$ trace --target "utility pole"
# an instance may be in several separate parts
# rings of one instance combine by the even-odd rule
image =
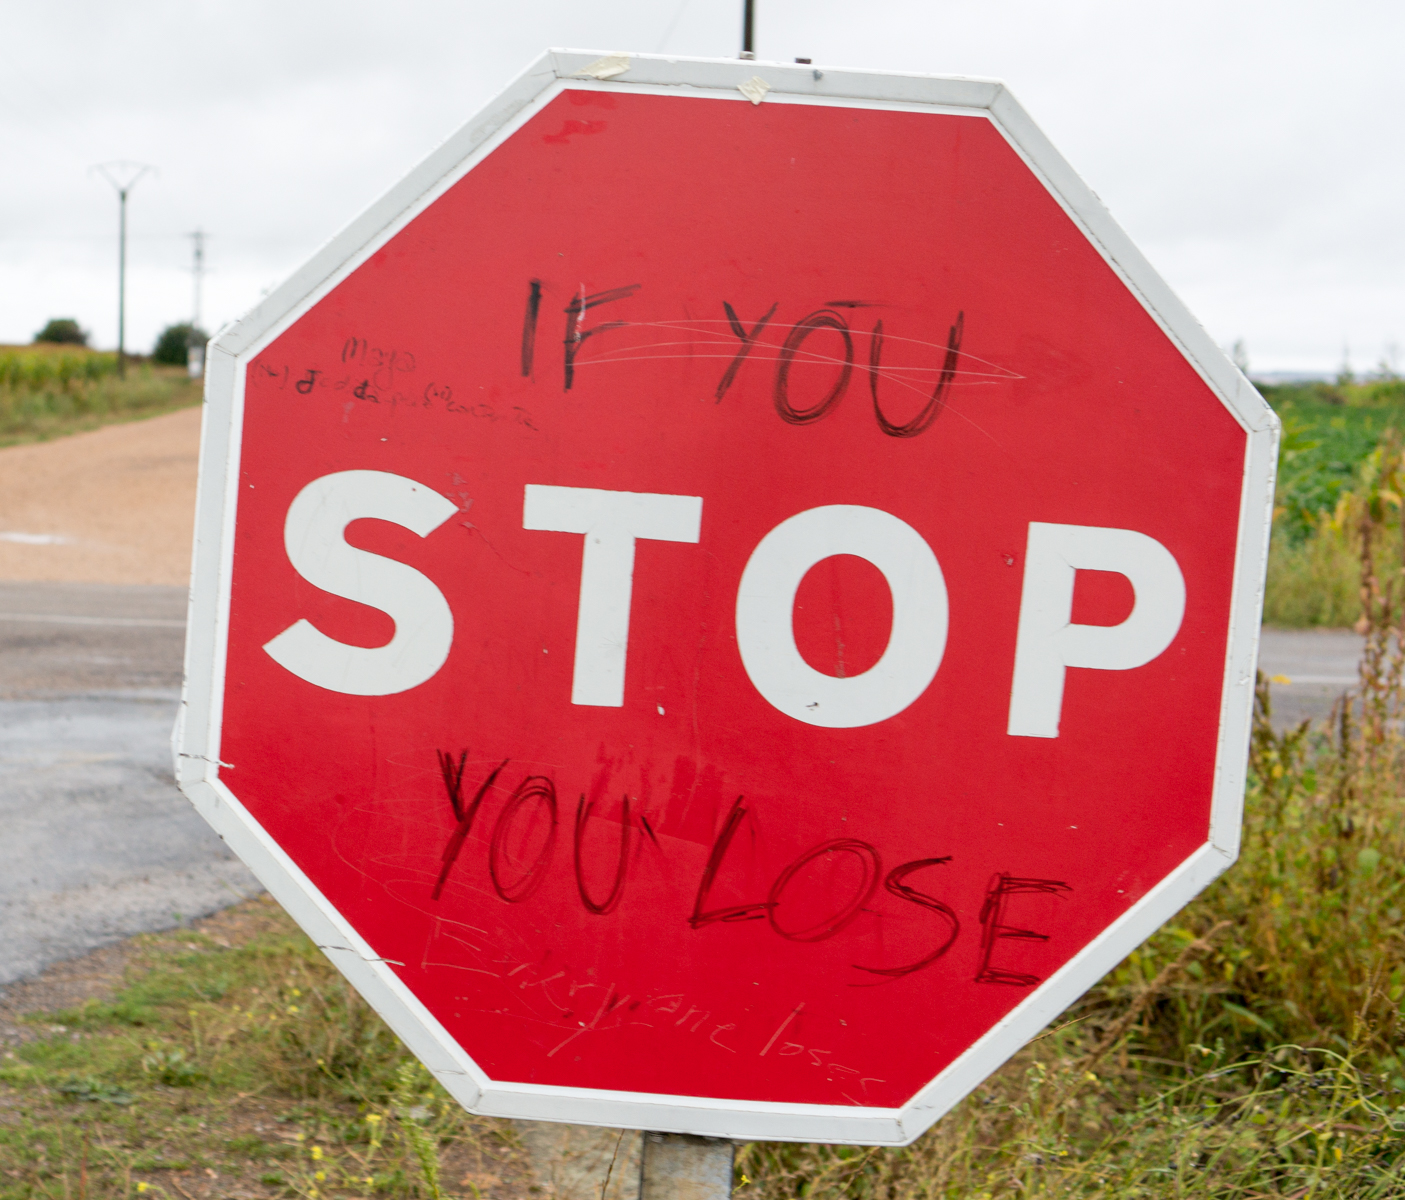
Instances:
[[[202,230],[197,230],[187,235],[193,240],[193,303],[191,321],[192,327],[198,329],[201,323],[202,295],[202,284],[204,269],[204,241],[207,236]]]
[[[203,275],[205,271],[204,260],[204,242],[207,235],[199,229],[188,235],[193,241],[193,301],[187,363],[190,378],[200,378],[203,374],[205,346],[198,333],[201,327],[202,293]]]
[[[128,195],[139,179],[149,172],[154,172],[155,168],[148,165],[126,161],[116,161],[97,165],[95,169],[115,187],[119,197],[119,300],[118,323],[118,365],[119,377],[125,378],[125,277],[126,255],[126,216]]]

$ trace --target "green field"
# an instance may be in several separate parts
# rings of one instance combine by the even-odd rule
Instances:
[[[1374,453],[1383,442],[1405,433],[1405,380],[1384,380],[1361,384],[1264,387],[1260,390],[1284,421],[1265,608],[1265,623],[1286,626],[1344,626],[1356,624],[1361,615],[1358,550],[1348,516],[1352,497],[1368,488]],[[1399,525],[1399,501],[1389,491],[1380,497],[1389,511],[1382,514],[1387,523]]]
[[[190,380],[185,368],[156,366],[143,362],[129,362],[125,379],[119,376],[116,355],[70,345],[0,346],[0,446],[50,439],[120,421],[152,416],[200,402],[201,382]]]

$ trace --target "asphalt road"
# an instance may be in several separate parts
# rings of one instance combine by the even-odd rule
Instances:
[[[186,918],[204,915],[258,890],[258,884],[181,797],[171,776],[169,738],[178,699],[184,631],[185,590],[171,587],[0,583],[0,985],[29,976],[51,963],[136,933],[171,927]],[[1262,642],[1261,667],[1281,680],[1272,687],[1277,725],[1326,714],[1341,691],[1353,683],[1361,639],[1347,631],[1266,631]]]
[[[183,588],[0,583],[0,985],[32,975],[48,964],[136,933],[164,928],[217,909],[259,890],[256,882],[176,790],[171,772],[170,734],[178,701],[186,599]]]
[[[1264,629],[1261,634],[1259,667],[1270,679],[1270,696],[1273,724],[1280,729],[1307,719],[1317,720],[1327,716],[1341,694],[1357,683],[1357,668],[1365,639],[1349,630],[1296,630]]]

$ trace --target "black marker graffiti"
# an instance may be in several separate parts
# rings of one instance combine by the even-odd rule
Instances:
[[[767,916],[773,930],[782,937],[796,942],[817,942],[834,936],[851,923],[870,900],[878,885],[882,864],[875,848],[867,843],[854,839],[838,839],[816,846],[793,860],[774,881],[766,903]],[[833,912],[798,929],[785,927],[777,917],[786,889],[803,868],[822,856],[840,853],[852,855],[861,863],[863,872],[859,883],[847,902]]]
[[[462,799],[462,783],[468,752],[465,748],[460,754],[456,763],[449,753],[442,751],[437,752],[441,772],[450,803],[457,825],[442,854],[442,868],[432,893],[432,899],[439,900],[450,872],[472,828],[479,808],[485,796],[509,760],[505,758],[485,780],[475,794],[471,803],[465,806]]]
[[[884,876],[880,852],[869,842],[855,838],[832,839],[815,845],[793,858],[774,878],[763,901],[714,905],[710,897],[749,810],[743,796],[737,797],[713,840],[687,922],[692,929],[765,919],[776,936],[795,943],[818,943],[836,936],[870,908],[881,879],[886,893],[937,918],[932,948],[911,962],[890,966],[852,965],[854,970],[892,982],[930,967],[951,951],[963,928],[955,907],[908,882],[913,874],[950,863],[953,856],[917,858],[894,867]],[[555,782],[545,776],[527,775],[517,784],[498,815],[488,841],[488,873],[494,893],[506,904],[528,901],[542,885],[554,859],[560,815]],[[1023,893],[1065,894],[1073,890],[1065,882],[997,873],[989,884],[980,910],[981,938],[980,963],[974,982],[1028,987],[1041,977],[991,964],[1002,939],[1048,941],[1050,936],[1005,923],[1010,898]],[[632,798],[623,795],[611,881],[607,895],[598,899],[586,881],[588,860],[594,857],[587,832],[596,804],[580,795],[574,818],[572,863],[576,891],[586,912],[605,917],[617,910],[626,888],[636,840]],[[437,751],[438,764],[455,822],[431,896],[437,902],[473,828],[478,811],[510,760],[499,762],[467,802],[463,792],[468,750],[455,754]],[[809,880],[809,897],[787,903],[787,897],[806,890],[805,869],[822,859],[832,860],[848,855],[859,870],[841,898],[826,897],[820,916],[815,915],[814,879]],[[638,827],[658,852],[665,851],[646,816],[637,814]],[[517,846],[539,843],[527,862],[518,861],[513,849],[514,834]]]
[[[715,392],[715,401],[720,402],[734,381],[738,371],[768,323],[779,307],[779,301],[773,304],[753,327],[749,333],[741,323],[730,303],[724,302],[723,307],[733,332],[741,344],[723,375]]]
[[[626,794],[623,798],[618,856],[615,876],[610,892],[604,901],[597,902],[590,895],[585,882],[583,864],[583,848],[586,825],[594,808],[594,801],[587,803],[582,794],[578,802],[575,824],[574,843],[574,862],[576,882],[581,901],[587,910],[597,915],[605,915],[613,911],[622,896],[629,856],[630,830],[629,822],[630,800]]]
[[[957,939],[960,931],[960,921],[952,908],[936,898],[905,883],[907,876],[922,869],[951,862],[951,856],[913,860],[893,869],[885,881],[885,889],[894,896],[928,909],[938,915],[948,926],[947,936],[935,949],[919,960],[904,966],[885,968],[868,967],[855,964],[856,969],[892,978],[900,978],[925,968],[944,956]]]
[[[980,966],[975,978],[977,982],[1029,987],[1040,981],[1040,976],[993,967],[991,961],[998,942],[1004,939],[1049,941],[1048,934],[1017,928],[1003,923],[1010,896],[1025,893],[1061,894],[1072,891],[1068,884],[1055,880],[1013,877],[1004,873],[997,873],[991,880],[979,915],[983,928]]]
[[[744,805],[744,797],[739,796],[734,803],[722,828],[715,840],[700,882],[689,924],[696,929],[715,922],[731,922],[760,919],[766,916],[766,903],[742,905],[710,910],[704,908],[715,880],[737,830],[748,811]]]
[[[489,856],[489,872],[496,894],[507,903],[520,903],[530,898],[543,881],[554,851],[558,821],[558,807],[554,783],[544,776],[528,776],[519,784],[499,816],[491,838]],[[510,858],[507,842],[514,823],[520,812],[530,804],[538,804],[545,807],[549,823],[547,835],[532,865],[512,883],[505,882],[505,859]]]
[[[612,329],[624,327],[629,322],[621,321],[603,322],[588,329],[583,327],[584,314],[591,309],[601,305],[618,301],[632,296],[643,285],[635,284],[586,295],[583,285],[564,310],[566,317],[564,345],[564,390],[569,391],[573,385],[576,359],[582,345],[590,338]]]
[[[841,400],[848,387],[854,362],[853,340],[847,324],[839,314],[829,309],[821,309],[805,317],[793,327],[782,348],[778,362],[773,392],[773,400],[778,415],[788,423],[798,425],[810,424],[825,417]],[[804,341],[817,329],[832,329],[840,334],[844,343],[844,361],[837,379],[823,398],[807,409],[797,409],[790,404],[789,377],[792,364]]]
[[[943,366],[931,397],[916,417],[903,425],[889,421],[882,409],[878,396],[878,379],[880,374],[883,339],[883,323],[881,319],[876,323],[870,343],[869,385],[876,419],[882,432],[890,436],[901,438],[918,436],[933,424],[945,406],[945,396],[954,378],[964,331],[964,311],[958,314],[956,321],[949,330]]]
[[[521,348],[521,375],[528,378],[533,374],[536,330],[542,295],[541,281],[533,278],[529,283],[529,288],[524,321]]]

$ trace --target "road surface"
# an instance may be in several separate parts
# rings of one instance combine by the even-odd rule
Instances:
[[[136,933],[170,927],[184,918],[203,915],[258,890],[257,884],[176,790],[171,772],[169,737],[177,705],[184,631],[185,591],[173,587],[78,584],[0,583],[0,985],[32,975],[48,964]]]

